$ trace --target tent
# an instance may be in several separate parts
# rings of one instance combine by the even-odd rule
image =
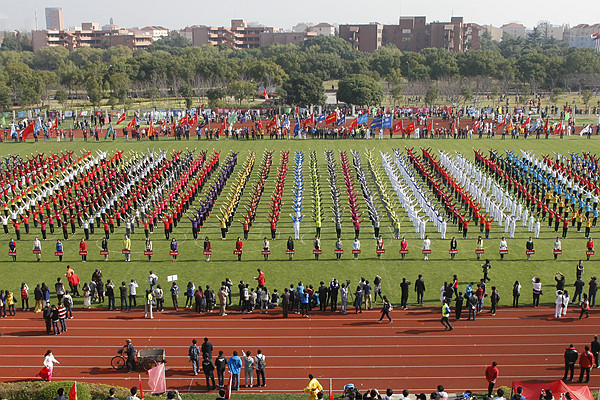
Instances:
[[[563,393],[571,393],[572,399],[577,400],[595,400],[588,386],[568,386],[561,380],[544,383],[535,383],[512,381],[512,390],[516,393],[517,387],[522,387],[523,391],[522,395],[528,399],[539,400],[540,394],[542,389],[551,390],[555,399],[559,399]]]

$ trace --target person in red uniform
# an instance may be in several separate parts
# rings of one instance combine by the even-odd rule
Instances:
[[[594,361],[594,357],[590,350],[590,345],[585,345],[585,351],[580,355],[579,360],[580,370],[580,374],[578,382],[581,383],[583,380],[584,374],[586,374],[586,378],[585,383],[588,383],[590,379],[590,371],[593,365]]]
[[[259,268],[257,269],[258,275],[258,276],[254,278],[254,279],[258,281],[258,287],[262,289],[265,285],[266,281],[265,280],[265,275],[263,271]]]
[[[491,397],[492,395],[493,389],[499,374],[499,371],[497,367],[497,362],[494,361],[491,365],[486,368],[485,373],[486,380],[488,381],[488,396]]]
[[[79,245],[79,249],[81,253],[87,253],[87,244],[84,240],[83,238],[82,238]],[[82,259],[82,262],[86,262],[87,256],[88,255],[83,254],[81,255]]]
[[[240,252],[240,254],[238,254],[238,261],[241,261],[241,255],[242,257],[241,250],[242,252],[243,243],[240,237],[238,237],[236,243],[236,248],[235,246],[236,251]]]

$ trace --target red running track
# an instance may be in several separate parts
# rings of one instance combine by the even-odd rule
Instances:
[[[345,315],[315,312],[308,319],[292,313],[289,319],[282,319],[280,313],[242,315],[233,310],[227,317],[220,317],[215,313],[200,316],[185,310],[156,313],[153,320],[143,318],[143,312],[76,311],[74,319],[68,321],[68,331],[59,336],[47,336],[41,315],[28,313],[2,319],[0,346],[0,382],[34,379],[41,366],[44,352],[50,348],[61,363],[55,367],[54,378],[128,386],[138,385],[138,374],[119,373],[110,367],[110,360],[127,337],[132,339],[136,349],[160,347],[166,350],[168,387],[186,391],[206,391],[203,373],[193,377],[186,353],[191,339],[209,337],[215,348],[214,358],[221,348],[229,358],[233,351],[251,350],[254,355],[259,347],[267,357],[267,387],[240,390],[251,392],[299,392],[306,385],[308,373],[313,373],[327,389],[332,378],[335,392],[341,391],[346,383],[353,383],[363,390],[372,387],[430,393],[441,383],[448,391],[483,390],[488,387],[483,375],[485,367],[496,360],[500,370],[498,385],[509,385],[513,380],[536,381],[550,381],[562,378],[564,349],[573,342],[580,353],[598,331],[599,313],[594,309],[589,319],[577,320],[578,309],[572,309],[567,317],[559,320],[552,319],[554,308],[544,307],[535,309],[529,308],[503,308],[493,317],[484,311],[476,321],[451,321],[455,329],[448,333],[440,324],[438,308],[418,308],[392,311],[393,324],[377,324],[380,314],[377,310]],[[600,377],[594,368],[590,387],[600,386]],[[141,372],[146,386],[148,374]]]

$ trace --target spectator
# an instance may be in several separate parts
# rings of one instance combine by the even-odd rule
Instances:
[[[64,388],[60,388],[57,390],[57,394],[58,396],[53,399],[55,400],[68,400],[68,398],[64,396]]]
[[[511,397],[511,400],[526,400],[525,396],[522,395],[523,389],[520,385],[517,389],[516,393]]]
[[[578,353],[575,348],[573,344],[571,344],[570,347],[565,350],[564,356],[565,370],[564,375],[562,379],[565,382],[572,381],[574,373],[575,364],[578,359]]]
[[[223,352],[221,349],[218,356],[215,360],[215,365],[217,372],[218,386],[222,388],[223,386],[224,388],[224,375],[226,368],[228,364],[228,361],[224,355],[223,357]]]
[[[139,397],[137,397],[138,388],[134,386],[130,390],[131,395],[125,398],[127,399],[124,400],[140,400]]]
[[[228,368],[232,376],[232,386],[231,390],[235,391],[239,390],[239,376],[242,366],[242,362],[239,356],[237,351],[233,351],[233,356],[227,361]]]
[[[390,387],[386,390],[386,394],[383,396],[381,396],[382,400],[394,400],[393,395],[393,391]],[[408,390],[405,389],[401,398],[402,400],[407,399],[408,395]],[[406,392],[406,396],[404,396],[404,392]]]
[[[264,355],[262,353],[261,349],[257,349],[257,355],[255,358],[256,371],[257,379],[257,387],[265,387],[266,385],[265,374],[266,363],[266,359]],[[262,379],[262,384],[261,381],[261,377]]]
[[[497,362],[494,361],[491,365],[486,368],[485,375],[486,379],[488,383],[488,397],[492,396],[493,389],[499,374],[499,371],[497,367]]]
[[[590,346],[586,345],[585,350],[580,356],[579,360],[580,370],[579,383],[583,382],[584,373],[586,376],[585,383],[588,383],[590,379],[590,370],[594,363],[594,357],[590,350]]]
[[[312,374],[309,374],[309,381],[308,385],[304,390],[305,393],[308,393],[308,400],[315,400],[319,397],[317,397],[318,393],[323,391],[323,387],[322,386],[318,381]]]
[[[192,344],[189,348],[188,351],[189,360],[192,364],[193,371],[194,375],[198,375],[200,349],[198,348],[196,339],[192,339]]]
[[[117,400],[119,399],[115,396],[116,390],[115,388],[110,388],[109,391],[109,396],[108,396],[103,400]]]
[[[206,352],[203,356],[202,368],[205,375],[207,388],[208,391],[215,390],[216,388],[215,380],[214,375],[215,365],[209,357],[209,356]],[[210,381],[212,381],[212,386],[210,385]]]
[[[494,400],[504,400],[504,390],[501,388],[500,387],[497,391],[497,395],[492,399]]]
[[[253,380],[254,364],[255,362],[253,357],[251,357],[251,353],[250,351],[246,351],[244,358],[243,356],[244,361],[245,383],[245,387],[253,387]],[[243,350],[241,354],[244,354]]]

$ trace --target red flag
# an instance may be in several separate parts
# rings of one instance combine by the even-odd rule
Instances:
[[[154,119],[150,118],[150,122],[148,131],[148,135],[152,134],[153,132],[153,120]]]
[[[325,122],[327,124],[333,123],[337,121],[337,113],[335,112],[333,112],[326,117]]]
[[[197,125],[198,121],[198,116],[196,113],[191,119],[189,122],[191,126]]]
[[[50,129],[51,130],[52,130],[58,127],[58,116],[57,116]]]
[[[300,107],[296,106],[295,111],[296,114],[299,114],[299,108]]]
[[[161,130],[165,129],[167,121],[166,123],[166,119],[162,121],[161,126]]]
[[[205,107],[205,106],[204,102],[201,106],[201,110],[203,111]]]
[[[27,136],[34,131],[34,123],[35,122],[31,121],[26,128],[22,131],[21,135],[23,140],[26,140]]]
[[[187,114],[179,120],[179,124],[182,125],[188,122],[188,118]]]
[[[258,129],[261,130],[262,128],[262,122],[260,119],[258,122]]]
[[[224,132],[226,128],[226,123],[224,118],[223,120],[219,130],[219,136],[223,135]]]
[[[556,134],[562,133],[563,129],[563,123],[561,120],[560,122],[555,129],[553,135],[558,135]]]
[[[70,400],[78,400],[77,391],[77,382],[75,381],[73,385],[69,391],[68,398]]]
[[[406,131],[409,135],[410,133],[414,132],[415,128],[415,122],[411,122],[408,126],[406,130]]]
[[[140,399],[143,400],[144,396],[143,393],[143,387],[142,382],[141,375],[137,375],[139,376],[139,389]]]
[[[232,385],[232,375],[230,375],[230,376],[226,390],[225,398],[227,399],[231,399]]]
[[[354,118],[351,123],[349,127],[349,129],[356,129],[358,125],[357,121],[358,119],[359,118]]]
[[[149,370],[148,371],[149,380],[148,383],[152,394],[161,394],[166,392],[165,363],[160,363],[155,367]]]
[[[277,125],[277,116],[274,116],[268,123],[266,127],[268,129],[272,127]]]
[[[544,132],[547,132],[548,131],[549,121],[550,120],[546,119],[544,127]]]
[[[124,113],[123,112],[117,121],[116,124],[117,125],[121,123],[125,120],[126,114]]]
[[[396,123],[393,127],[393,133],[398,132],[403,130],[403,122],[401,119],[400,121]]]
[[[134,115],[134,118],[129,122],[127,126],[130,128],[133,128],[136,124],[136,118]]]
[[[314,115],[312,114],[302,122],[302,126],[304,127],[308,124],[313,124],[314,122]]]
[[[531,120],[531,116],[529,116],[526,120],[524,123],[523,121],[523,125],[525,125],[529,124]]]
[[[430,120],[429,124],[428,125],[428,131],[430,134],[433,130],[433,120]]]
[[[264,89],[262,94],[263,94],[265,100],[269,100],[269,97],[267,91],[266,93],[266,89]]]

